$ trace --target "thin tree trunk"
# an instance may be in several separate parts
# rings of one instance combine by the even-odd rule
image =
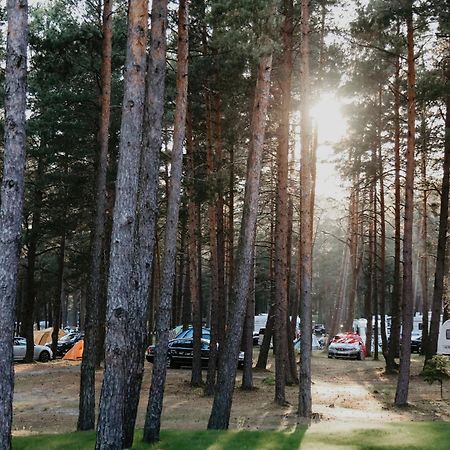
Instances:
[[[407,118],[408,128],[408,133],[406,159],[405,200],[403,247],[403,256],[402,327],[402,332],[400,352],[400,365],[395,400],[396,406],[406,405],[408,399],[410,368],[411,346],[411,335],[413,324],[413,291],[412,268],[412,242],[413,220],[414,171],[415,129],[415,119],[416,115],[415,106],[415,71],[414,48],[412,0],[408,0],[406,4],[408,8],[406,12],[407,38],[408,55],[407,94],[408,114]]]
[[[287,246],[289,225],[288,220],[289,209],[288,204],[288,167],[289,145],[289,124],[291,97],[292,61],[293,5],[291,0],[285,0],[284,5],[284,23],[282,28],[283,50],[283,58],[280,77],[281,102],[280,121],[278,131],[277,162],[276,207],[275,242],[275,297],[276,301],[275,340],[277,344],[275,359],[275,402],[282,406],[286,404],[285,386],[286,382],[286,375],[290,373],[288,350],[288,340],[290,336],[288,324],[288,297],[287,266],[288,250]]]
[[[188,81],[188,55],[189,51],[188,40],[189,15],[188,2],[184,0],[180,0],[178,18],[178,48],[176,88],[177,88],[171,168],[167,216],[166,221],[163,268],[156,326],[157,340],[156,344],[149,400],[144,428],[143,438],[145,442],[155,442],[159,440],[160,432],[162,407],[167,369],[167,359],[173,288],[175,275],[175,262],[182,173],[183,148],[186,126]]]
[[[35,270],[37,255],[36,256],[38,241],[40,232],[42,201],[43,194],[42,189],[43,159],[40,156],[37,163],[36,187],[34,191],[34,195],[32,219],[31,228],[29,232],[26,277],[26,294],[22,314],[22,335],[27,339],[27,348],[25,358],[25,362],[33,362],[34,358],[34,342],[33,325],[36,296]]]
[[[5,103],[3,177],[1,187],[0,218],[0,289],[2,293],[2,300],[0,304],[0,346],[1,350],[0,365],[0,450],[11,450],[11,438],[13,383],[13,343],[15,312],[15,304],[17,292],[19,256],[23,207],[26,136],[26,115],[27,51],[28,21],[28,0],[8,0],[6,8],[8,21],[5,81]]]
[[[208,210],[209,234],[211,281],[210,310],[211,317],[210,326],[211,330],[210,351],[205,391],[205,395],[213,395],[216,382],[216,374],[218,354],[219,332],[219,282],[217,230],[217,214],[215,202],[216,198],[215,196],[209,200]],[[208,176],[213,185],[214,179],[216,169],[214,158],[213,135],[213,122],[211,96],[208,91],[206,95],[207,119],[207,166]]]
[[[191,111],[188,111],[187,119],[186,138],[186,155],[187,177],[189,178],[188,189],[188,240],[190,291],[191,302],[192,306],[193,342],[193,356],[191,380],[191,386],[196,387],[201,386],[202,382],[201,357],[201,342],[202,332],[201,309],[199,290],[200,283],[198,265],[197,250],[199,243],[199,235],[201,234],[199,212],[199,204],[197,200],[196,189],[196,175],[194,155],[193,126],[193,120]]]
[[[61,306],[64,287],[64,267],[66,240],[66,231],[63,224],[60,240],[58,260],[57,287],[53,305],[53,329],[51,337],[52,341],[51,348],[53,353],[53,357],[55,360],[56,356],[57,342],[59,338],[59,331],[61,327]],[[64,206],[64,212],[62,218],[62,223],[65,223],[66,215],[66,211]]]
[[[252,118],[252,135],[247,166],[247,174],[241,230],[239,239],[236,276],[234,282],[232,305],[229,314],[227,332],[219,365],[218,380],[211,413],[208,424],[209,429],[228,429],[237,366],[247,301],[248,287],[250,281],[252,260],[256,226],[261,168],[266,118],[269,96],[272,55],[264,55],[260,57]]]
[[[312,413],[311,377],[312,313],[312,224],[313,220],[311,207],[313,183],[313,178],[311,147],[310,91],[310,77],[309,60],[310,56],[309,43],[309,0],[301,0],[301,45],[300,49],[301,57],[301,155],[300,182],[300,250],[301,265],[300,300],[301,304],[300,311],[301,332],[300,343],[299,395],[298,416],[310,421]]]
[[[271,340],[272,342],[274,323],[274,313],[275,307],[272,303],[269,308],[267,321],[265,327],[264,334],[262,342],[260,346],[260,350],[256,366],[256,368],[265,369],[267,365],[268,355],[270,348]]]
[[[255,268],[254,255],[253,258],[253,265],[251,269],[251,275],[248,290],[248,296],[243,335],[243,350],[245,354],[244,359],[244,364],[242,378],[242,390],[253,390],[253,335],[255,311],[255,281],[254,276]]]
[[[380,232],[379,255],[379,265],[378,290],[380,302],[381,330],[382,351],[385,361],[388,351],[388,346],[386,324],[386,281],[385,270],[386,248],[386,230],[385,207],[384,176],[384,170],[382,156],[382,143],[381,139],[382,127],[382,90],[380,84],[379,95],[379,106],[378,129],[378,134],[377,138],[378,142],[378,171],[379,187],[380,209]]]
[[[423,355],[428,344],[429,328],[429,298],[428,280],[429,276],[428,271],[428,253],[427,249],[428,233],[428,206],[427,202],[428,198],[427,161],[427,150],[428,140],[426,136],[427,133],[425,115],[422,119],[422,129],[421,133],[423,141],[422,143],[421,172],[423,187],[421,227],[421,247],[422,252],[420,260],[421,266],[422,303],[422,316],[423,320],[422,333],[422,340],[421,351]]]
[[[136,213],[138,202],[139,173],[145,93],[146,50],[148,19],[148,6],[146,0],[130,0],[128,14],[128,27],[127,50],[124,78],[124,87],[117,181],[111,244],[110,265],[107,293],[107,300],[105,352],[105,369],[100,402],[100,409],[96,445],[97,449],[121,449],[123,444],[124,411],[127,377],[127,367],[131,337],[128,328],[129,321],[133,320],[132,295],[132,285],[138,282],[133,271],[135,232],[137,228],[137,218]]]
[[[107,160],[108,156],[111,93],[112,26],[112,0],[104,0],[102,16],[102,65],[101,70],[100,125],[98,137],[99,143],[99,150],[96,170],[95,203],[94,224],[91,236],[90,264],[88,297],[89,305],[86,309],[83,358],[81,366],[79,412],[77,427],[79,431],[95,429],[95,378],[96,356],[99,322],[99,302],[102,295],[101,266],[103,259],[103,248],[105,233]]]

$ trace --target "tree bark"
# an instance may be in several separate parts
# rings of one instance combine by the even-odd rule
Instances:
[[[138,198],[139,175],[145,92],[145,72],[146,63],[145,52],[147,40],[148,16],[147,0],[130,0],[128,14],[128,28],[127,49],[124,78],[124,91],[119,152],[119,158],[111,245],[110,264],[107,293],[107,299],[105,353],[105,369],[100,402],[100,409],[96,445],[96,449],[121,449],[123,444],[123,428],[127,373],[127,364],[129,356],[130,338],[128,323],[132,319],[133,309],[131,305],[133,292],[138,282],[133,271],[133,267]]]
[[[407,0],[405,4],[407,8],[406,14],[408,58],[407,56],[408,67],[407,78],[408,132],[406,158],[405,201],[403,245],[403,270],[402,311],[402,331],[400,353],[400,365],[395,400],[396,406],[406,405],[408,398],[410,368],[411,346],[411,335],[413,324],[413,291],[412,268],[412,241],[413,219],[414,170],[415,130],[415,119],[416,115],[415,106],[415,74],[413,22],[412,0]]]
[[[159,1],[152,1],[150,48],[147,70],[141,161],[139,182],[140,186],[138,201],[139,214],[137,235],[135,243],[134,271],[138,279],[137,288],[133,293],[131,306],[133,311],[129,326],[135,350],[129,357],[126,399],[124,414],[123,444],[125,448],[131,448],[133,443],[133,437],[144,369],[144,354],[147,335],[147,319],[149,315],[149,302],[152,292],[152,276],[155,257],[155,251],[158,203],[158,186],[160,159],[160,153],[162,142],[162,122],[164,110],[164,103],[166,60],[167,0]]]
[[[276,301],[275,340],[277,344],[275,359],[275,402],[282,406],[286,404],[285,388],[286,374],[289,370],[288,343],[290,336],[288,332],[288,299],[287,266],[288,251],[287,246],[289,225],[288,220],[288,167],[289,145],[289,124],[291,97],[292,60],[293,6],[291,0],[285,0],[284,5],[284,21],[282,29],[283,50],[282,63],[280,70],[280,89],[281,93],[280,106],[280,122],[278,130],[276,195],[275,252],[275,297]]]
[[[187,0],[180,0],[178,18],[178,47],[176,88],[177,88],[173,143],[167,217],[166,222],[163,268],[156,326],[156,344],[149,400],[144,428],[143,438],[145,442],[155,442],[159,440],[164,389],[167,370],[167,359],[173,288],[175,273],[176,249],[179,210],[181,191],[181,185],[183,154],[183,146],[185,135],[187,107],[188,79],[188,55],[189,51],[188,40],[189,15],[188,4]]]
[[[311,378],[312,312],[312,225],[313,221],[311,205],[313,181],[311,146],[310,92],[310,77],[309,60],[310,56],[309,43],[309,0],[301,0],[301,45],[300,49],[301,57],[301,126],[301,157],[300,180],[300,249],[301,267],[300,274],[301,278],[300,285],[300,312],[301,332],[300,343],[301,347],[299,377],[299,395],[298,416],[310,421],[312,413]]]
[[[112,0],[104,0],[102,16],[102,51],[100,112],[100,124],[98,136],[99,148],[96,171],[95,202],[95,218],[91,235],[90,266],[88,292],[87,297],[90,305],[86,308],[83,360],[81,365],[79,411],[77,427],[79,431],[95,429],[95,379],[96,355],[99,321],[99,304],[102,294],[102,271],[101,266],[103,259],[103,251],[105,232],[106,208],[106,185],[110,119],[111,85],[112,33]]]
[[[219,365],[218,380],[211,413],[208,424],[209,429],[228,429],[237,366],[247,301],[248,287],[250,279],[256,224],[263,147],[264,143],[265,126],[269,95],[271,70],[272,66],[272,55],[266,54],[260,57],[252,117],[252,136],[247,165],[247,176],[242,221],[238,249],[236,271],[233,292],[233,298],[228,320],[227,333]]]
[[[34,359],[34,342],[33,323],[36,297],[35,274],[35,269],[36,265],[38,240],[40,236],[41,215],[43,194],[42,189],[43,163],[43,158],[39,156],[37,164],[37,172],[35,182],[36,186],[34,191],[33,208],[31,228],[29,232],[28,239],[27,267],[26,272],[26,293],[22,313],[22,335],[27,339],[27,348],[25,358],[25,362],[31,363]]]
[[[3,177],[1,188],[0,219],[0,290],[2,300],[0,306],[0,377],[1,381],[0,386],[0,450],[11,450],[12,399],[13,395],[13,341],[16,297],[17,291],[19,256],[23,207],[26,136],[26,115],[27,52],[28,20],[28,0],[8,0],[6,9],[8,19],[5,82],[5,105]]]
[[[201,386],[202,382],[201,353],[202,321],[199,286],[200,282],[199,276],[197,252],[199,240],[199,236],[201,233],[200,227],[199,206],[197,199],[195,182],[196,178],[196,172],[194,155],[193,126],[193,120],[191,111],[188,111],[187,119],[186,140],[186,155],[187,177],[189,178],[188,189],[188,241],[190,290],[190,294],[192,306],[193,344],[193,358],[191,380],[191,386],[196,387]]]

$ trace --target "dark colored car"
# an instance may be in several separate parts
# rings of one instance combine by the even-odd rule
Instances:
[[[193,354],[193,338],[177,338],[169,341],[168,359],[167,363],[170,368],[178,368],[182,366],[192,366]],[[208,366],[210,350],[210,341],[203,339],[201,341],[201,359],[203,368]],[[145,355],[148,362],[153,363],[155,352],[155,346],[152,345],[147,348]],[[244,353],[240,351],[239,358],[239,366],[243,366],[244,357]]]
[[[77,332],[75,333],[70,333],[63,336],[57,341],[56,356],[58,357],[62,357],[80,340],[84,338],[84,334]],[[51,343],[47,343],[46,346],[51,348]]]
[[[188,338],[193,338],[193,328],[194,327],[190,326],[185,330],[183,330],[178,333],[175,338],[177,339]],[[211,337],[211,333],[209,328],[203,327],[202,328],[202,339],[209,341],[210,341]]]
[[[411,351],[412,353],[417,352],[415,353],[420,353],[422,344],[422,336],[421,334],[419,335],[412,335],[411,342]]]

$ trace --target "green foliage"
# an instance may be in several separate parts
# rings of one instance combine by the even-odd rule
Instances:
[[[425,381],[432,385],[436,380],[442,386],[443,381],[450,378],[450,366],[448,357],[441,355],[436,355],[426,363],[422,372],[422,375]],[[441,393],[442,396],[442,390]]]

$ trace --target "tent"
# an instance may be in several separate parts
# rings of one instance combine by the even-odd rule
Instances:
[[[52,341],[52,336],[53,328],[47,328],[43,330],[34,331],[34,343],[37,345],[44,345]],[[61,328],[58,333],[58,338],[59,338],[65,335],[65,333]]]
[[[439,335],[438,340],[437,353],[439,354],[450,355],[450,320],[446,320],[440,327]]]
[[[64,355],[63,359],[66,360],[81,360],[82,358],[84,347],[84,340],[80,340]]]

